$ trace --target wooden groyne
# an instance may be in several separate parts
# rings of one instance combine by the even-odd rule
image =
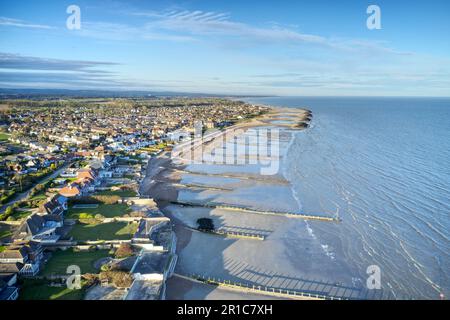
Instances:
[[[277,177],[271,177],[267,176],[263,177],[255,175],[246,175],[229,173],[225,174],[221,173],[208,173],[192,171],[181,169],[176,168],[172,168],[171,171],[176,172],[183,174],[198,175],[200,176],[219,177],[236,179],[245,180],[250,180],[274,183],[286,185],[290,183],[289,182],[281,178]]]
[[[206,233],[209,234],[226,237],[235,238],[247,239],[254,240],[259,240],[261,241],[265,239],[265,236],[260,234],[242,232],[230,231],[221,229],[209,230],[198,229],[186,226],[186,228],[187,228],[193,231]]]
[[[175,183],[170,183],[171,186],[182,188],[189,188],[206,189],[222,191],[233,191],[233,189],[231,188],[222,187],[203,185],[205,184],[194,184],[190,183],[186,184],[181,183],[177,183],[173,182]],[[160,180],[155,180],[155,181],[163,183],[166,183],[166,181]]]
[[[285,216],[291,218],[297,218],[311,220],[315,220],[333,222],[338,222],[342,221],[338,218],[328,216],[312,215],[307,215],[299,213],[284,212],[270,211],[257,210],[238,206],[215,204],[205,203],[207,204],[201,204],[176,200],[178,201],[170,201],[170,203],[178,205],[197,207],[202,207],[216,209],[222,209],[230,211],[238,211],[251,213],[256,214],[279,215]]]

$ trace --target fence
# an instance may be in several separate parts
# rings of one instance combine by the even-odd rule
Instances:
[[[329,300],[343,300],[342,298],[338,297],[331,296],[312,293],[299,291],[295,290],[290,290],[271,287],[257,285],[253,285],[246,283],[236,282],[229,280],[222,279],[213,277],[209,277],[196,274],[183,275],[175,274],[182,278],[186,278],[204,283],[209,284],[236,289],[242,291],[248,292],[248,291],[261,294],[276,296],[282,296],[297,299]]]

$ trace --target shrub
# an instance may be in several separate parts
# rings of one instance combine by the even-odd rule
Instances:
[[[90,273],[82,275],[82,279],[86,281],[86,285],[89,286],[90,286],[98,282],[98,275],[94,274],[91,274]]]
[[[74,199],[70,199],[70,204],[114,204],[118,202],[121,198],[119,196],[109,195],[95,195],[91,196],[87,196]]]
[[[87,213],[81,213],[78,215],[79,219],[94,219],[94,215]]]
[[[121,271],[104,271],[99,274],[99,279],[102,280],[106,280],[111,283],[116,287],[122,288],[126,288],[130,287],[133,281],[133,279],[131,275],[127,272]]]
[[[133,255],[134,253],[133,249],[131,245],[127,243],[122,243],[116,251],[115,253],[115,257],[119,259],[128,257]]]
[[[91,197],[104,204],[113,204],[117,203],[121,199],[119,196],[111,195],[95,195]]]

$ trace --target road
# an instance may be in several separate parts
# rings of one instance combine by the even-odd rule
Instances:
[[[30,189],[24,192],[17,194],[14,198],[14,199],[0,207],[0,213],[4,213],[7,207],[13,205],[13,204],[26,198],[30,193],[32,189],[31,187]],[[50,175],[43,178],[36,183],[35,182],[34,186],[38,184],[44,183],[59,176],[59,174],[69,166],[69,164],[65,164],[60,168],[55,171],[51,174]]]

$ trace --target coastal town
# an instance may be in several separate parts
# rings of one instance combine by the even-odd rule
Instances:
[[[151,164],[164,154],[169,154],[180,141],[190,140],[199,124],[205,133],[221,132],[230,126],[265,113],[266,107],[220,98],[157,98],[153,97],[135,98],[39,98],[29,99],[3,99],[0,105],[0,300],[32,299],[145,300],[165,299],[166,281],[173,274],[177,260],[176,248],[177,240],[171,219],[162,213],[155,199],[140,193],[141,186],[151,168]]]

